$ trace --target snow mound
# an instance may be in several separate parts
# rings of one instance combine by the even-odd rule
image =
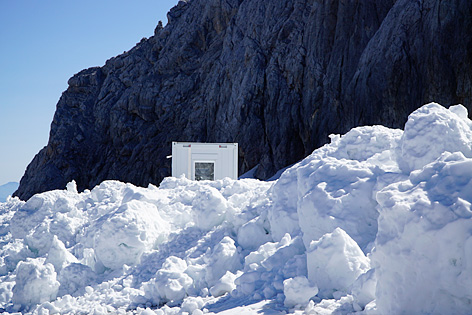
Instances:
[[[468,118],[468,113],[466,108],[461,105],[452,106],[447,109],[436,103],[430,103],[413,112],[409,117],[405,127],[402,139],[400,165],[405,172],[409,172],[420,169],[427,164],[433,162],[444,152],[461,152],[467,157],[472,157],[472,123]]]
[[[377,281],[377,307],[381,313],[388,314],[409,312],[419,314],[469,314],[472,301],[472,288],[470,284],[472,280],[472,159],[466,158],[461,152],[451,153],[446,152],[438,160],[411,174],[409,180],[392,184],[376,195],[380,203],[379,232],[374,253],[372,257],[376,266]]]
[[[287,233],[294,235],[302,232],[305,246],[309,246],[311,241],[317,240],[325,234],[330,233],[337,227],[341,227],[364,249],[375,240],[378,213],[376,209],[377,204],[373,192],[378,177],[386,172],[398,170],[395,152],[402,135],[402,130],[393,130],[380,126],[354,128],[344,136],[335,135],[331,136],[332,142],[315,151],[309,156],[283,173],[272,189],[274,206],[269,210],[269,218],[273,236],[277,239]]]
[[[472,122],[468,119],[465,107],[457,105],[447,109],[433,103],[424,106],[411,114],[404,131],[377,126],[357,127],[343,135],[331,135],[331,142],[283,172],[278,180],[267,182],[252,179],[191,182],[185,178],[167,178],[158,186],[140,187],[115,181],[106,181],[92,189],[79,193],[75,182],[69,183],[66,188],[35,195],[26,202],[10,197],[0,205],[0,312],[34,314],[76,313],[157,314],[232,314],[236,313],[349,314],[401,314],[470,313],[472,272]]]

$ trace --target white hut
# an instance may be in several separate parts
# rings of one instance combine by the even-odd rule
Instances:
[[[238,143],[205,143],[183,142],[172,142],[172,176],[177,177],[183,174],[188,178],[194,180],[215,180],[227,177],[234,179],[238,178]]]

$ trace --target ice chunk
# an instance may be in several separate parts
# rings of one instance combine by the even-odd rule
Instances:
[[[93,228],[89,228],[88,235],[94,239],[93,244],[96,257],[106,268],[115,269],[121,268],[124,264],[133,265],[137,263],[142,253],[146,250],[152,249],[168,232],[168,223],[160,218],[159,212],[153,204],[132,200],[120,207],[115,211],[98,219]]]
[[[0,304],[5,305],[9,303],[12,299],[13,294],[12,291],[13,287],[15,283],[13,280],[9,281],[5,281],[5,280],[1,282],[0,283]]]
[[[78,194],[76,193],[78,193],[76,181],[74,180],[73,180],[66,185],[66,190],[69,192]]]
[[[365,308],[367,304],[375,300],[375,293],[376,289],[377,279],[375,275],[375,269],[373,268],[366,272],[367,273],[362,274],[357,278],[352,287],[351,292],[356,302],[361,308]]]
[[[325,298],[332,298],[335,291],[350,292],[350,288],[359,275],[363,274],[370,269],[370,261],[364,254],[355,241],[344,231],[340,228],[336,228],[333,232],[325,235],[317,241],[313,241],[307,251],[307,260],[308,278],[312,283],[316,284],[320,291],[319,296]]]
[[[267,242],[272,240],[272,239],[268,232],[258,220],[252,220],[242,225],[238,232],[237,240],[240,246],[241,246],[245,249],[249,249],[252,250],[256,249],[261,245]]]
[[[36,195],[32,197],[16,211],[10,223],[10,231],[14,238],[25,239],[30,250],[39,256],[43,256],[49,251],[54,235],[65,244],[73,244],[77,233],[80,228],[88,219],[84,213],[78,210],[76,204],[81,199],[79,195],[60,190],[56,190]]]
[[[25,307],[56,299],[58,289],[60,284],[56,279],[56,273],[52,264],[44,264],[44,259],[39,258],[37,259],[28,259],[19,263],[16,270],[16,283],[13,289],[13,295],[12,299],[13,303]]]
[[[235,283],[234,283],[237,276],[228,270],[216,283],[213,287],[210,288],[210,292],[214,297],[218,297],[223,295],[234,290],[236,287]]]
[[[219,279],[229,271],[233,273],[242,268],[241,259],[238,252],[237,248],[235,246],[235,241],[228,236],[225,236],[215,247],[209,256],[210,257],[206,257],[207,263],[212,267],[207,271],[205,280],[210,287],[216,284]]]
[[[58,296],[62,296],[68,294],[75,296],[78,295],[83,295],[85,292],[85,288],[95,284],[97,276],[95,272],[89,267],[85,265],[77,263],[72,263],[63,268],[58,277],[60,284]]]
[[[198,310],[202,309],[205,303],[202,297],[188,297],[183,301],[180,312],[186,312],[189,314],[199,314]]]
[[[284,288],[284,292],[285,298],[284,305],[288,307],[298,306],[306,306],[311,298],[315,296],[318,292],[318,289],[315,285],[311,284],[307,278],[302,276],[293,278],[287,279],[283,282]]]
[[[161,269],[156,274],[155,279],[145,287],[149,294],[153,295],[154,301],[166,302],[169,301],[181,301],[187,294],[187,290],[192,286],[193,282],[192,278],[184,272],[187,270],[187,263],[183,260],[174,256],[170,256],[165,261]]]
[[[269,242],[260,246],[258,250],[253,252],[246,256],[243,272],[235,281],[236,287],[236,295],[245,295],[254,294],[259,300],[263,296],[267,298],[273,297],[279,294],[283,297],[283,281],[288,277],[306,276],[306,263],[301,261],[303,258],[306,262],[306,257],[304,257],[305,249],[303,242],[300,237],[291,238],[290,234],[287,233],[279,242]]]
[[[209,230],[218,225],[222,223],[225,218],[225,215],[228,210],[229,206],[227,201],[218,190],[212,187],[201,186],[198,192],[192,202],[192,206],[195,213],[196,226],[200,227],[200,228],[205,230]]]
[[[77,263],[78,261],[76,257],[69,252],[61,241],[54,235],[51,247],[49,251],[47,256],[46,263],[51,263],[54,267],[56,272],[61,272],[62,268],[71,263]]]

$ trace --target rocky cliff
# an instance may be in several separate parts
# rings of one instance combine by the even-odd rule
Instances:
[[[249,0],[182,0],[168,14],[168,24],[164,27],[159,23],[152,38],[144,39],[128,52],[108,60],[103,67],[84,70],[69,79],[69,86],[58,102],[47,146],[39,152],[28,167],[16,195],[25,200],[35,193],[65,186],[68,181],[76,179],[79,189],[90,188],[106,179],[117,179],[139,185],[158,184],[162,178],[170,174],[170,161],[165,158],[170,153],[172,141],[239,142],[240,174],[258,165],[256,177],[267,178],[277,170],[295,162],[326,142],[330,133],[343,133],[357,125],[382,124],[391,127],[401,127],[412,110],[432,100],[444,105],[460,103],[472,109],[472,2],[467,0],[444,1],[436,0],[285,0],[271,1]]]

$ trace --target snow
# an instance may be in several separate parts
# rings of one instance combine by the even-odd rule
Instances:
[[[443,107],[431,102],[409,115],[404,131],[378,126],[357,127],[343,135],[331,135],[331,142],[282,172],[279,178],[269,183],[247,178],[197,182],[183,178],[167,178],[158,186],[140,187],[116,181],[106,181],[92,189],[79,193],[73,180],[66,188],[35,195],[26,202],[10,197],[0,204],[0,312],[34,314],[78,313],[157,314],[402,314],[468,314],[472,303],[472,127],[464,106]]]
[[[307,305],[311,298],[315,297],[318,293],[318,288],[312,284],[310,282],[306,277],[302,276],[297,276],[297,277],[284,280],[284,293],[285,297],[284,306],[291,307],[299,305]]]
[[[355,241],[344,231],[338,227],[332,233],[328,233],[323,236],[317,241],[312,241],[307,251],[307,259],[308,279],[315,283],[322,289],[319,295],[322,298],[333,298],[336,294],[346,295],[357,278],[362,274],[367,272],[370,268],[370,261],[364,254]]]
[[[309,246],[311,240],[316,240],[325,234],[333,231],[336,227],[340,227],[344,230],[364,249],[375,240],[377,229],[377,216],[376,203],[373,191],[379,177],[388,172],[399,171],[396,161],[395,149],[402,135],[401,130],[393,130],[380,126],[354,128],[342,137],[335,135],[331,136],[332,142],[315,151],[309,156],[286,171],[282,175],[272,188],[273,200],[273,205],[268,214],[271,225],[273,238],[280,239],[286,232],[296,236],[302,230],[305,247]]]
[[[427,164],[433,162],[444,152],[461,152],[467,157],[472,157],[472,123],[467,117],[467,110],[462,106],[452,106],[448,111],[438,104],[432,103],[420,108],[410,115],[406,124],[404,133],[402,138],[400,167],[407,172],[420,169]]]
[[[379,219],[379,232],[376,249],[371,257],[377,266],[377,308],[384,313],[400,313],[408,311],[414,313],[462,314],[470,312],[472,301],[472,229],[471,221],[472,183],[472,159],[465,158],[461,152],[452,153],[446,152],[434,162],[419,170],[412,172],[408,180],[393,184],[379,194],[378,198],[382,209]],[[419,302],[426,300],[430,303]]]
[[[28,305],[41,303],[56,299],[60,284],[56,279],[56,273],[53,265],[49,263],[45,263],[44,258],[35,258],[19,262],[16,269],[16,273],[15,284],[12,289],[12,302],[17,305]]]

